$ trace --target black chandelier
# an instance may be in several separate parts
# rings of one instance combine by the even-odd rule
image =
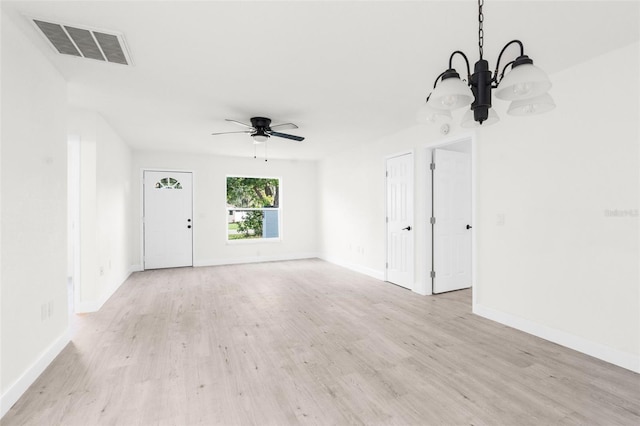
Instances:
[[[478,34],[479,60],[475,63],[473,75],[471,73],[468,57],[462,52],[457,50],[452,53],[449,59],[449,67],[436,78],[433,91],[429,95],[426,102],[418,113],[418,120],[422,122],[434,122],[451,119],[451,111],[471,105],[462,120],[461,127],[475,127],[483,124],[488,125],[500,121],[491,104],[492,89],[496,89],[495,97],[511,102],[507,112],[511,115],[531,115],[543,113],[555,109],[555,104],[548,92],[552,85],[545,72],[533,65],[533,61],[525,54],[522,42],[518,40],[512,40],[503,47],[499,55],[494,73],[491,73],[488,62],[483,58],[484,20],[483,10],[484,0],[478,0],[478,19],[479,27]],[[519,45],[520,53],[516,59],[507,63],[499,74],[502,56],[510,45]],[[452,61],[457,54],[465,59],[468,79],[466,83],[460,79],[460,74],[453,68]],[[510,72],[504,75],[510,66]]]

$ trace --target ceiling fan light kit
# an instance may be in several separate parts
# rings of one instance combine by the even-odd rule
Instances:
[[[255,143],[264,143],[272,136],[289,139],[300,142],[304,140],[304,137],[274,131],[273,128],[284,129],[296,129],[299,127],[292,123],[285,123],[271,126],[271,119],[264,117],[253,117],[250,119],[251,125],[235,120],[229,119],[225,119],[226,121],[235,123],[246,128],[246,130],[240,131],[222,132],[212,133],[212,135],[218,135],[238,133],[242,133],[249,134],[253,139]]]
[[[284,123],[271,126],[271,119],[264,117],[253,117],[250,119],[251,125],[235,120],[229,119],[225,119],[226,121],[235,123],[246,128],[245,130],[240,131],[222,132],[212,133],[212,135],[217,135],[241,133],[250,135],[253,141],[254,147],[254,158],[256,158],[255,149],[255,145],[260,144],[265,144],[265,161],[267,161],[267,153],[266,142],[273,136],[293,140],[299,142],[304,141],[304,137],[278,132],[273,130],[274,128],[281,129],[296,129],[299,127],[292,123]]]
[[[475,64],[473,74],[471,73],[468,57],[461,51],[454,51],[449,58],[449,67],[435,79],[433,92],[427,97],[427,103],[421,107],[417,116],[419,122],[428,123],[450,120],[452,110],[470,106],[463,118],[461,125],[466,128],[491,125],[499,121],[499,117],[492,107],[491,91],[496,88],[495,97],[512,102],[506,113],[517,116],[540,114],[555,109],[555,104],[548,92],[552,85],[545,72],[533,65],[533,61],[525,54],[522,42],[518,40],[512,40],[503,47],[498,57],[496,68],[492,75],[488,62],[483,58],[484,18],[483,12],[484,0],[478,0],[478,17],[479,29],[478,33],[479,59]],[[500,73],[500,61],[507,48],[515,43],[520,47],[520,54],[516,59],[506,64]],[[461,79],[459,74],[453,67],[452,62],[456,55],[462,56],[465,62],[468,77],[466,82]],[[504,74],[510,66],[510,72]]]

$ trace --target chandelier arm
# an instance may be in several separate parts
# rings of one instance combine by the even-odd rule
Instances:
[[[438,75],[434,82],[433,88],[435,89],[438,81],[448,70],[445,71]],[[428,96],[427,101],[429,98]]]
[[[494,83],[493,88],[497,88],[497,87],[499,83],[504,77],[504,75],[508,67],[514,64],[515,60],[507,63],[502,70],[502,71],[499,76],[499,78],[494,77],[492,80]],[[496,69],[496,73],[497,75],[497,71]]]
[[[449,60],[449,69],[453,69],[452,64],[453,57],[457,54],[461,55],[464,59],[466,64],[467,72],[467,81],[469,81],[471,76],[470,67],[470,65],[467,56],[461,51],[456,50],[452,53]]]
[[[498,80],[497,78],[498,76],[498,72],[500,67],[500,63],[502,56],[508,47],[513,44],[518,44],[520,48],[520,56],[524,55],[524,50],[523,43],[519,40],[516,39],[509,42],[503,47],[498,57],[497,64],[496,62],[496,67],[492,81],[496,82],[497,84]],[[502,74],[503,75],[504,73],[504,69]],[[507,66],[509,65],[508,63]],[[505,68],[506,70],[506,65]]]

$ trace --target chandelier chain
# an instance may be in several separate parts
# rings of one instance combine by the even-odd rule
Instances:
[[[484,36],[483,23],[484,19],[483,10],[484,0],[478,0],[478,8],[479,12],[478,17],[479,28],[478,33],[478,38],[479,56],[482,61],[483,58],[483,48]]]

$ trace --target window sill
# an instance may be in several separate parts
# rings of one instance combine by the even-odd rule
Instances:
[[[245,239],[231,240],[227,240],[226,243],[228,245],[236,245],[253,244],[274,243],[278,243],[282,241],[282,239],[280,238],[259,238],[261,239],[255,238],[257,239]]]

